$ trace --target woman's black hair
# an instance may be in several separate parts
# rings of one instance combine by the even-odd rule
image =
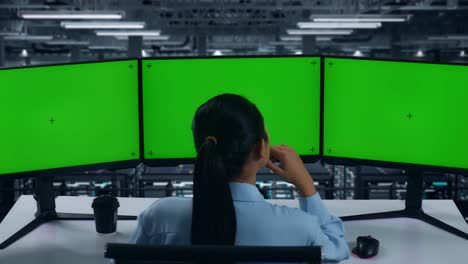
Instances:
[[[245,98],[234,94],[221,94],[209,100],[197,109],[192,125],[194,140],[198,155],[195,161],[193,187],[193,205],[191,235],[192,244],[234,245],[236,234],[236,218],[234,206],[228,182],[241,174],[243,166],[254,150],[256,144],[263,139],[268,140],[262,115],[256,106]]]

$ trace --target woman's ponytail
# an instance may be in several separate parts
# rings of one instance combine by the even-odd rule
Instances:
[[[235,211],[228,182],[228,179],[224,162],[217,147],[217,142],[216,138],[207,137],[200,149],[195,163],[193,193],[192,230],[191,244],[204,244],[235,245],[236,225]]]
[[[191,238],[192,244],[234,245],[236,237],[236,214],[230,189],[229,182],[241,175],[244,166],[254,151],[256,144],[263,139],[267,141],[263,117],[255,105],[242,96],[231,94],[222,94],[211,99],[197,109],[192,125],[195,147],[198,153],[195,163],[194,172],[192,226],[192,234]]]

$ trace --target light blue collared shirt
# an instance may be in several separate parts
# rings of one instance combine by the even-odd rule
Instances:
[[[350,257],[350,250],[344,238],[344,228],[341,219],[330,214],[322,202],[318,193],[308,197],[299,197],[300,209],[274,205],[266,202],[256,186],[250,184],[229,182],[236,213],[237,224],[236,245],[289,246],[299,246],[310,245],[321,246],[323,255],[326,260],[337,261]],[[189,245],[191,240],[192,198],[168,197],[157,201],[139,215],[137,228],[131,239],[131,243],[162,245]]]

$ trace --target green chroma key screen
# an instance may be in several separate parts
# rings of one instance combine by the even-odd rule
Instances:
[[[139,158],[138,77],[137,60],[125,61],[53,66],[0,70],[0,111],[1,115],[0,144],[0,174],[23,172],[137,159]]]
[[[468,67],[455,65],[442,65],[418,63],[326,58],[325,62],[324,115],[324,155],[339,157],[457,168],[468,168]]]
[[[191,128],[192,122],[196,109],[210,98],[223,93],[234,93],[244,96],[256,104],[264,117],[272,144],[287,144],[293,147],[301,155],[319,155],[320,100],[320,59],[311,57],[291,57],[289,58],[235,58],[144,60],[142,66],[143,75],[144,141],[145,159],[195,158],[196,154]]]

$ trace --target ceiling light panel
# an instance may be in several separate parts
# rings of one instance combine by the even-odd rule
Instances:
[[[160,36],[161,31],[159,30],[142,30],[136,31],[138,30],[130,31],[125,31],[107,30],[97,30],[95,32],[97,36],[145,36]]]
[[[411,15],[313,15],[309,18],[315,22],[403,22],[408,21],[411,17]]]
[[[157,36],[142,36],[143,40],[156,40],[162,41],[167,40],[171,37],[167,35],[159,35]],[[121,40],[128,40],[128,36],[114,36],[116,39]]]
[[[302,29],[357,29],[374,29],[379,28],[382,26],[381,22],[300,22],[296,24],[298,25],[297,26]]]
[[[341,29],[343,30],[319,30],[299,29],[290,29],[286,32],[290,35],[349,35],[353,33],[353,30]]]
[[[4,38],[5,40],[14,41],[49,41],[53,39],[53,36],[45,35],[14,35],[12,36],[5,36]]]
[[[67,29],[142,29],[146,26],[145,22],[119,22],[121,21],[113,22],[102,21],[98,22],[85,22],[87,21],[81,22],[67,21],[65,22],[61,22],[61,27]]]
[[[102,20],[109,19],[121,19],[125,17],[125,12],[121,11],[104,11],[100,12],[96,11],[20,11],[18,14],[19,17],[25,19],[78,19],[82,20],[86,19],[97,20],[104,19]]]

